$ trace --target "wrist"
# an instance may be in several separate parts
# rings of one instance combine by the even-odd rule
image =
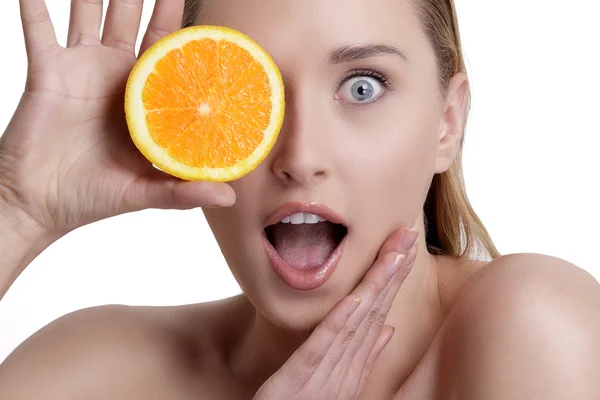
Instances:
[[[18,183],[23,181],[21,174],[14,166],[17,163],[14,156],[8,156],[0,147],[0,237],[4,238],[9,237],[13,240],[33,244],[50,240],[54,235],[47,223],[49,219],[44,219],[42,214],[34,211],[35,208],[31,206],[31,200],[32,196],[27,194],[29,191],[23,189]]]
[[[19,242],[32,244],[49,236],[48,232],[44,228],[34,221],[32,217],[25,212],[23,208],[18,205],[7,186],[0,184],[0,236],[4,240],[8,239],[14,242]]]
[[[20,207],[8,188],[0,183],[0,247],[5,252],[9,250],[6,246],[11,246],[10,251],[12,254],[18,251],[27,251],[32,249],[41,248],[42,250],[56,240],[55,236],[40,224],[22,207]]]
[[[5,188],[0,187],[0,300],[12,284],[29,264],[46,248],[57,239],[54,238],[21,209],[12,203],[7,196]]]

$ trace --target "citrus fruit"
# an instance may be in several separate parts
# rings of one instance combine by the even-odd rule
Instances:
[[[141,153],[157,167],[165,172],[186,180],[230,181],[242,177],[256,168],[270,152],[280,131],[284,112],[284,86],[279,69],[268,53],[248,36],[230,28],[215,26],[195,26],[181,29],[162,38],[142,54],[130,74],[125,92],[125,113],[131,137]]]

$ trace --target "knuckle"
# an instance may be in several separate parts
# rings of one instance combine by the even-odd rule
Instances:
[[[384,325],[387,317],[385,312],[379,312],[375,320],[375,326],[378,328],[383,328]]]
[[[293,370],[286,370],[285,375],[286,378],[285,381],[292,384],[294,386],[302,386],[304,382],[308,382],[313,373],[313,371],[305,365],[301,364],[300,367]]]
[[[310,370],[317,366],[322,362],[324,355],[309,349],[305,349],[299,348],[297,351],[303,361],[303,365],[309,370]]]
[[[368,313],[365,320],[365,325],[366,329],[370,329],[372,326],[377,320],[379,315],[380,315],[380,311],[379,308],[373,307]]]
[[[377,293],[381,291],[385,286],[387,282],[379,276],[375,277],[369,281],[368,285],[368,289],[372,292]]]
[[[338,332],[343,329],[345,325],[345,321],[344,320],[340,320],[340,318],[332,318],[328,317],[320,323],[317,327],[316,330],[328,332],[334,332],[332,333]]]
[[[342,341],[342,345],[345,347],[351,342],[354,337],[356,333],[356,329],[354,328],[347,328],[343,330],[342,337],[343,337]]]
[[[50,15],[47,11],[46,12],[34,13],[23,17],[23,25],[30,25],[48,22],[51,20]]]

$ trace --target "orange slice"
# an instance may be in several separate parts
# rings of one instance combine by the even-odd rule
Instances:
[[[232,181],[252,172],[272,149],[282,125],[284,110],[284,87],[280,71],[268,53],[249,37],[233,29],[215,26],[195,26],[179,30],[161,39],[143,53],[132,70],[127,83],[125,98],[126,119],[132,139],[140,152],[157,167],[165,172],[186,180]]]

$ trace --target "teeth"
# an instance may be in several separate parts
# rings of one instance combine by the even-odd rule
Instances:
[[[297,213],[284,218],[280,221],[283,223],[301,224],[305,223],[310,224],[315,224],[319,222],[328,221],[322,217],[315,214],[309,213]]]
[[[316,224],[318,221],[318,216],[314,214],[307,213],[303,213],[304,219],[304,223],[311,224]]]

